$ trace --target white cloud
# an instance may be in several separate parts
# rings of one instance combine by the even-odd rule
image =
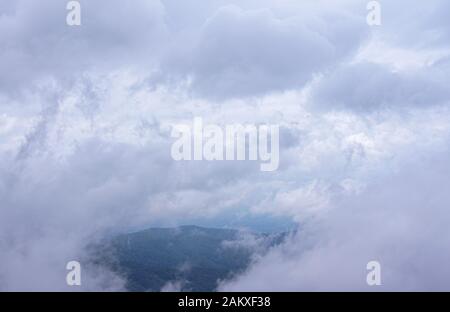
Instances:
[[[449,256],[448,243],[449,233],[447,223],[449,213],[447,208],[449,198],[446,190],[449,174],[448,151],[414,156],[397,173],[378,178],[370,184],[370,188],[356,196],[346,197],[335,203],[336,208],[328,212],[321,219],[302,225],[296,236],[261,259],[245,273],[231,281],[223,282],[219,289],[223,291],[360,291],[414,291],[449,290],[448,277],[450,273],[446,263]],[[366,264],[373,260],[379,261],[381,265],[382,287],[369,287],[366,283]]]
[[[447,2],[437,1],[427,5],[432,15],[419,14],[414,8],[383,3],[383,26],[374,31],[365,24],[365,6],[356,1],[343,1],[331,7],[327,1],[303,2],[277,1],[211,2],[193,1],[175,5],[175,1],[82,1],[82,27],[74,30],[65,25],[65,6],[58,1],[20,1],[0,4],[0,112],[0,259],[0,286],[7,290],[65,290],[65,263],[70,260],[89,260],[85,246],[102,235],[150,224],[177,224],[190,218],[206,220],[238,210],[244,213],[289,216],[304,228],[294,240],[263,258],[243,276],[223,286],[228,289],[259,290],[269,278],[273,289],[361,289],[366,262],[377,256],[386,266],[386,289],[443,289],[448,285],[437,270],[446,254],[445,204],[449,201],[445,193],[450,117],[448,87],[448,21],[442,17]],[[280,170],[270,174],[260,172],[258,166],[248,162],[208,163],[176,163],[170,157],[170,124],[189,121],[200,115],[207,123],[275,123],[280,125]],[[89,267],[84,289],[116,289],[123,286],[121,279],[97,267]],[[413,30],[419,32],[421,40],[417,45],[406,24],[394,23],[396,14],[402,22],[414,17]],[[389,48],[389,55],[374,56],[374,41]],[[404,51],[416,47],[406,61]],[[427,41],[425,33],[438,33]],[[166,286],[176,290],[177,282]],[[418,262],[408,262],[413,255]]]

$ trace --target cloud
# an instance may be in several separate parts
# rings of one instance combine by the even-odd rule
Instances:
[[[121,75],[82,77],[72,88],[59,92],[47,90],[53,96],[43,98],[55,99],[28,127],[16,130],[20,141],[12,140],[2,155],[0,194],[3,204],[0,214],[1,236],[0,252],[5,260],[1,272],[3,289],[46,289],[69,290],[65,284],[65,262],[78,259],[85,266],[91,262],[85,246],[107,234],[150,225],[176,225],[191,219],[209,219],[238,210],[242,214],[288,216],[301,223],[329,209],[326,205],[345,193],[353,194],[370,179],[371,171],[387,173],[412,152],[440,147],[449,133],[449,112],[443,108],[425,108],[413,110],[406,117],[400,112],[369,117],[350,112],[321,114],[301,108],[302,95],[298,93],[271,95],[248,104],[239,100],[231,100],[221,105],[210,105],[209,101],[189,100],[164,90],[133,89],[141,79],[122,71]],[[232,163],[174,162],[170,157],[170,124],[191,115],[207,116],[207,122],[230,123],[238,121],[255,122],[278,120],[282,123],[281,144],[283,166],[275,174],[268,175],[260,172],[258,166],[243,162]],[[121,288],[120,278],[95,267],[86,271],[85,290]],[[88,109],[91,99],[95,99],[95,108]],[[51,249],[52,253],[47,260],[43,255]],[[49,284],[39,284],[46,277]]]
[[[178,292],[182,291],[184,283],[183,281],[169,281],[161,288],[161,292]]]
[[[24,87],[37,83],[43,79],[56,79],[60,82],[71,79],[93,68],[109,70],[124,66],[135,66],[147,63],[150,69],[151,60],[157,55],[159,47],[166,33],[164,22],[164,9],[160,2],[139,0],[130,5],[117,0],[109,1],[80,1],[82,10],[82,27],[70,27],[66,25],[66,2],[51,0],[37,2],[28,0],[19,0],[8,6],[4,14],[0,15],[0,47],[1,45],[0,80],[1,90],[8,93],[20,91]]]
[[[375,179],[365,190],[356,196],[345,197],[336,204],[334,209],[323,214],[320,219],[304,224],[293,238],[282,246],[274,249],[250,268],[247,272],[233,280],[223,283],[219,289],[223,291],[350,291],[428,291],[447,290],[449,286],[448,277],[450,272],[446,263],[449,256],[448,245],[449,230],[446,221],[449,215],[447,208],[449,199],[446,189],[450,169],[447,159],[448,151],[413,156],[415,160],[407,160],[397,173]],[[381,262],[382,287],[371,287],[366,284],[366,264],[373,260]]]
[[[165,74],[176,74],[189,78],[194,93],[211,98],[219,99],[264,94],[270,92],[302,87],[317,73],[351,55],[359,46],[367,31],[363,26],[364,20],[356,15],[332,12],[324,16],[295,15],[284,18],[277,17],[268,9],[246,10],[234,5],[220,7],[205,23],[198,38],[191,49],[187,49],[185,55],[176,54],[167,59],[167,67],[163,67]],[[330,29],[326,23],[331,19],[339,21]]]
[[[450,29],[447,17],[447,13],[449,8],[449,3],[444,0],[434,0],[412,6],[407,0],[394,2],[381,0],[383,25],[374,31],[376,36],[380,36],[384,41],[388,41],[398,46],[406,47],[413,49],[423,50],[449,48],[448,42],[449,42]]]
[[[348,109],[365,112],[380,109],[402,108],[414,106],[420,107],[447,104],[450,99],[450,94],[445,82],[449,76],[448,64],[441,61],[436,64],[415,70],[395,71],[387,65],[364,62],[348,65],[340,66],[326,76],[313,87],[311,94],[311,102],[316,108],[336,110]]]
[[[110,290],[123,288],[123,280],[93,263],[86,246],[104,236],[151,225],[175,225],[192,220],[210,221],[219,216],[232,219],[244,216],[286,217],[300,224],[299,236],[259,260],[244,276],[223,285],[224,289],[259,290],[269,278],[273,289],[365,289],[365,264],[377,256],[383,264],[386,289],[444,289],[447,284],[435,269],[446,255],[445,204],[449,200],[445,193],[450,118],[447,82],[450,71],[446,38],[447,22],[442,16],[447,4],[439,0],[426,5],[431,15],[420,14],[413,8],[383,2],[383,26],[374,30],[365,24],[365,6],[350,0],[331,6],[327,1],[303,2],[257,1],[213,2],[135,1],[82,1],[82,26],[74,29],[65,25],[65,2],[21,0],[0,4],[0,254],[0,284],[2,290],[74,290],[65,286],[66,262],[79,259],[85,272],[82,290]],[[221,126],[235,123],[276,124],[280,126],[280,168],[275,173],[260,173],[258,164],[247,162],[175,162],[170,158],[171,124],[191,122],[196,115]],[[414,16],[412,30],[421,33],[420,43],[409,33],[407,20]],[[439,34],[426,41],[422,35],[430,32]],[[396,15],[403,24],[394,23]],[[421,225],[425,219],[432,226]],[[178,287],[176,281],[167,288]]]

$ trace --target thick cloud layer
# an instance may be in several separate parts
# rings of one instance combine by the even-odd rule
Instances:
[[[450,272],[446,264],[450,256],[448,228],[448,204],[449,198],[446,186],[449,182],[448,150],[430,155],[420,155],[420,160],[409,161],[395,173],[375,179],[366,189],[355,196],[341,198],[333,203],[334,209],[314,215],[316,219],[305,224],[298,233],[283,245],[274,249],[266,256],[258,261],[244,274],[235,280],[222,284],[219,289],[225,291],[353,291],[358,290],[369,291],[373,290],[384,291],[439,291],[448,290],[448,279]],[[376,288],[366,285],[367,263],[373,260],[381,263],[382,285]]]
[[[317,108],[334,109],[341,110],[350,109],[358,111],[362,111],[417,106],[424,107],[436,105],[449,104],[450,92],[445,82],[450,79],[449,62],[444,60],[424,68],[400,71],[395,71],[387,65],[372,63],[361,63],[342,66],[333,71],[313,88],[313,98],[312,105]]]
[[[450,72],[448,2],[435,0],[418,4],[418,8],[405,5],[408,1],[382,2],[382,26],[367,26],[365,1],[342,0],[330,6],[329,1],[190,1],[82,1],[82,26],[67,27],[65,1],[17,1],[0,3],[0,290],[122,290],[123,280],[92,262],[86,246],[110,234],[151,225],[176,225],[196,220],[206,224],[217,218],[230,219],[229,225],[255,216],[288,218],[299,225],[299,232],[284,245],[259,258],[246,273],[230,281],[222,281],[219,289],[246,290],[449,290],[449,273],[444,264],[448,257],[447,202],[450,115],[448,83]],[[175,162],[170,155],[172,124],[189,123],[198,115],[207,123],[224,124],[266,123],[280,125],[280,169],[274,172],[261,172],[256,162]],[[365,281],[366,263],[377,259],[382,265],[383,287],[369,289]],[[66,263],[72,259],[83,264],[83,283],[81,289],[66,286]]]
[[[193,47],[184,56],[175,56],[175,64],[169,63],[169,68],[176,72],[183,70],[182,74],[191,76],[193,90],[199,94],[214,98],[227,98],[252,95],[293,88],[300,88],[308,82],[314,74],[341,60],[356,50],[367,30],[364,19],[354,15],[334,12],[321,18],[306,15],[281,18],[277,17],[268,9],[250,10],[246,11],[236,6],[220,7],[205,23],[200,30],[200,35]],[[336,20],[332,28],[326,27],[327,19]]]

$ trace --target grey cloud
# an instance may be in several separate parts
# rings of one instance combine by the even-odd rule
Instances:
[[[423,107],[446,104],[450,101],[450,93],[446,82],[450,76],[449,66],[441,61],[434,65],[410,71],[395,71],[386,65],[363,62],[355,64],[341,66],[327,75],[312,88],[310,106],[335,110],[350,109],[362,112],[383,109],[401,108],[418,106]]]
[[[449,48],[450,25],[448,22],[449,2],[444,0],[434,0],[418,3],[411,5],[410,1],[405,0],[401,1],[385,1],[381,1],[383,22],[382,26],[375,30],[375,34],[381,36],[384,40],[388,40],[394,44],[416,49],[445,48]]]
[[[262,94],[276,91],[303,87],[315,74],[351,55],[359,46],[367,31],[362,18],[354,15],[333,12],[321,17],[294,16],[287,18],[278,18],[269,9],[244,10],[236,6],[225,6],[217,10],[202,27],[200,35],[193,48],[185,50],[185,55],[170,55],[163,70],[169,74],[187,77],[192,80],[192,90],[197,94],[218,99]],[[335,20],[334,28],[330,29],[326,26],[327,20]]]
[[[259,290],[269,278],[273,289],[361,289],[367,258],[378,257],[386,266],[387,289],[443,289],[448,285],[435,269],[446,255],[447,233],[443,224],[448,198],[442,188],[448,184],[447,150],[438,162],[425,156],[447,145],[449,132],[448,87],[449,62],[444,57],[426,67],[396,71],[386,65],[353,62],[359,47],[378,36],[377,31],[371,36],[365,21],[365,6],[359,1],[341,1],[342,6],[320,2],[241,1],[230,7],[225,1],[176,3],[172,1],[82,1],[82,28],[65,26],[65,2],[20,0],[0,3],[0,168],[0,289],[5,290],[66,290],[64,263],[76,259],[89,264],[86,246],[102,236],[150,224],[176,224],[191,218],[208,222],[211,217],[249,214],[287,217],[300,221],[305,231],[281,249],[269,253],[245,275],[223,288]],[[217,124],[243,122],[280,124],[281,132],[281,169],[271,174],[260,173],[256,163],[242,162],[229,163],[175,162],[170,158],[169,124],[190,120],[196,115]],[[88,267],[84,290],[122,289],[121,279],[97,266]],[[433,23],[420,18],[414,29],[447,30],[445,18],[436,18]],[[406,45],[414,40],[403,27],[396,38],[381,36],[390,45]],[[417,160],[394,178],[391,173],[410,159]],[[446,46],[445,35],[437,36],[430,48]],[[396,11],[403,16],[419,16],[416,11]],[[418,257],[418,264],[409,264],[410,256]],[[405,283],[409,269],[417,273]],[[336,262],[344,263],[342,270],[334,270]],[[436,1],[430,10],[440,12]],[[358,195],[367,183],[371,188]],[[424,220],[432,225],[428,228],[420,223]],[[389,251],[401,250],[399,257]],[[389,15],[391,5],[382,10]]]
[[[43,79],[72,80],[74,76],[79,75],[88,69],[94,68],[111,70],[123,66],[135,66],[139,59],[139,66],[147,60],[149,68],[166,33],[164,22],[164,9],[159,1],[134,1],[133,4],[121,1],[80,1],[82,10],[82,25],[78,27],[69,27],[66,23],[66,1],[50,0],[39,1],[19,0],[8,6],[4,14],[0,16],[0,45],[1,49],[0,76],[1,91],[10,93]]]

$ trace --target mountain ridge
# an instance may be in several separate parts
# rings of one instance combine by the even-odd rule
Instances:
[[[192,225],[184,225],[179,227],[169,228],[151,228],[119,235],[107,241],[99,249],[100,256],[110,269],[121,276],[126,280],[126,288],[130,291],[161,291],[171,284],[170,290],[198,291],[212,291],[216,290],[218,282],[232,277],[244,271],[251,262],[255,254],[265,252],[271,247],[282,242],[287,233],[272,234],[256,233],[247,231],[231,229],[209,228]],[[176,290],[171,286],[177,285]]]

